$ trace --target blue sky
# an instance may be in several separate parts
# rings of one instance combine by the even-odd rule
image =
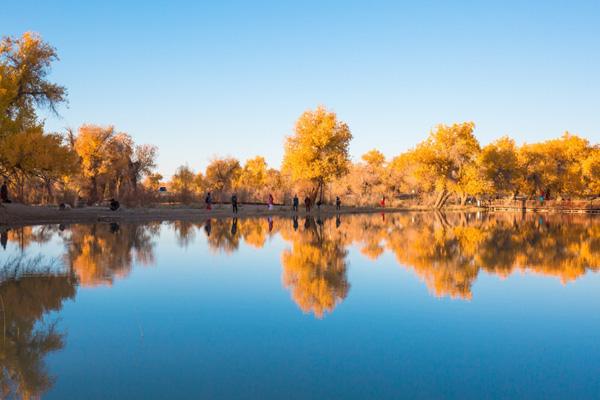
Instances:
[[[54,65],[51,79],[69,88],[69,106],[60,108],[60,119],[49,115],[45,124],[50,131],[79,126],[83,123],[112,124],[139,142],[158,145],[160,171],[168,177],[179,164],[187,163],[196,170],[204,168],[213,155],[231,155],[243,160],[260,153],[272,166],[280,167],[284,137],[292,132],[295,120],[305,109],[324,104],[349,124],[354,136],[350,151],[354,159],[374,147],[390,157],[415,145],[438,123],[475,121],[477,135],[483,145],[507,133],[521,143],[557,137],[566,130],[582,135],[597,144],[600,140],[600,1],[422,1],[416,2],[344,1],[219,1],[209,2],[159,1],[40,1],[5,2],[0,9],[0,34],[19,35],[25,31],[36,31],[57,48],[61,60]]]

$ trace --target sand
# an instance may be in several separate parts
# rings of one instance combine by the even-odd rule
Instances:
[[[29,206],[18,204],[1,204],[0,209],[0,224],[10,226],[16,226],[61,223],[128,222],[146,222],[179,220],[202,221],[208,218],[230,218],[234,216],[230,205],[215,205],[212,210],[191,206],[170,206],[146,208],[122,208],[114,212],[105,207],[90,207],[61,210],[57,207],[47,206]],[[295,214],[302,218],[307,215],[303,207],[298,213],[294,213],[290,206],[275,206],[269,211],[266,205],[240,205],[237,218],[279,216],[291,217]],[[322,206],[320,211],[313,209],[310,214],[314,217],[320,216],[324,218],[342,214],[374,213],[409,211],[409,209],[369,207],[344,207],[336,211],[334,206]]]

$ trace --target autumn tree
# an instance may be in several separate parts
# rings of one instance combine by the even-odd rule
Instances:
[[[436,191],[437,195],[433,205],[437,208],[442,208],[452,193],[463,195],[467,192],[465,176],[469,168],[475,161],[480,151],[479,144],[473,133],[475,125],[471,122],[450,125],[438,125],[435,131],[432,131],[427,139],[419,144],[414,151],[416,164],[415,174],[425,189],[429,191]]]
[[[223,158],[215,157],[210,162],[206,169],[205,178],[205,185],[211,190],[222,193],[230,191],[238,180],[242,170],[238,160],[230,157]]]
[[[393,158],[387,167],[386,182],[392,193],[417,193],[420,189],[419,181],[417,178],[416,171],[417,165],[416,156],[414,151],[407,151]]]
[[[51,64],[58,59],[56,50],[35,33],[27,32],[19,38],[5,37],[0,41],[0,137],[14,134],[29,128],[39,126],[36,113],[36,107],[46,107],[55,112],[57,105],[66,100],[66,88],[51,82],[47,79]]]
[[[547,197],[552,196],[569,196],[581,194],[584,190],[584,174],[582,162],[589,156],[591,149],[588,141],[575,135],[566,132],[561,138],[538,143],[523,145],[519,150],[519,160],[523,173],[520,185],[522,191],[531,196],[542,193]]]
[[[153,192],[157,192],[160,188],[163,177],[160,173],[149,173],[151,174],[147,174],[145,180],[144,178],[143,186],[147,189]]]
[[[582,168],[584,193],[596,197],[600,197],[600,146],[598,145],[591,149],[587,158],[582,163]]]
[[[483,175],[483,177],[490,185],[494,193],[499,194],[509,193],[516,194],[521,173],[521,169],[519,163],[518,152],[514,140],[505,136],[482,148],[478,161],[478,165]]]
[[[282,170],[291,176],[293,181],[305,180],[311,183],[313,189],[311,195],[314,200],[318,195],[322,198],[325,184],[344,175],[348,171],[349,157],[349,144],[352,137],[349,127],[346,123],[339,121],[335,113],[331,112],[321,106],[314,110],[309,110],[303,113],[296,122],[294,134],[286,138]]]
[[[186,203],[190,201],[194,190],[194,184],[196,177],[192,169],[186,165],[181,165],[183,166],[178,167],[175,173],[172,177],[170,183],[170,190],[176,193],[180,197],[181,201],[186,202]]]
[[[88,202],[91,204],[98,200],[98,180],[101,175],[109,171],[110,161],[111,141],[115,135],[115,131],[113,126],[103,127],[92,125],[84,125],[79,128],[79,132],[75,142],[75,149],[81,160],[82,173],[85,178],[89,180],[89,197]]]

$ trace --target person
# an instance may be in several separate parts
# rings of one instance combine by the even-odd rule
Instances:
[[[5,180],[0,188],[0,198],[3,204],[4,203],[9,203],[13,202],[9,199],[8,192],[8,188],[7,181]]]
[[[234,192],[231,197],[232,210],[234,214],[237,214],[238,212],[238,203],[237,194]]]
[[[234,217],[232,220],[231,231],[231,235],[234,236],[236,235],[237,231],[237,224],[238,222],[237,217]]]
[[[211,192],[207,192],[206,199],[205,197],[206,208],[207,210],[211,210],[212,208],[212,199]]]
[[[274,199],[272,195],[273,194],[269,194],[268,199],[268,209],[271,210],[273,209]]]
[[[120,203],[116,200],[113,198],[110,199],[109,207],[111,211],[115,211],[119,209],[120,207]]]
[[[8,239],[8,228],[1,228],[0,231],[0,245],[4,248],[2,249],[6,250]]]
[[[310,198],[307,195],[304,200],[306,212],[310,212],[311,202]]]
[[[380,202],[380,206],[384,208],[385,207],[385,203],[386,199],[385,196],[382,196],[382,198]]]
[[[295,194],[293,200],[293,210],[294,212],[298,212],[299,200],[297,194]]]
[[[339,196],[336,196],[335,205],[336,203],[336,210],[340,210],[341,208],[341,200]]]
[[[311,225],[311,218],[308,216],[305,217],[304,226],[304,230],[306,230],[310,229]]]

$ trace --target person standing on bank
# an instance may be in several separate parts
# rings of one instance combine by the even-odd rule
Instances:
[[[238,201],[237,194],[234,192],[231,197],[231,201],[232,209],[233,213],[236,214],[238,213]]]
[[[205,199],[206,207],[207,210],[211,210],[212,208],[212,199],[211,192],[208,192]]]
[[[307,195],[304,200],[306,212],[309,213],[310,211],[311,205],[311,201],[309,197]]]
[[[341,208],[341,200],[339,196],[336,196],[335,204],[336,206],[336,210],[340,210]]]
[[[274,199],[272,195],[273,194],[269,194],[268,199],[268,209],[271,210],[273,209]]]
[[[0,199],[2,203],[9,203],[13,202],[9,199],[8,193],[8,190],[7,181],[5,180],[0,188]]]
[[[298,212],[299,200],[297,194],[295,194],[293,200],[293,210],[294,212]]]

